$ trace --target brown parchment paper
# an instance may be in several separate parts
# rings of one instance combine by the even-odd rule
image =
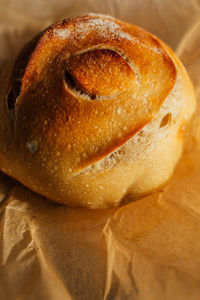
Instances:
[[[188,134],[185,152],[172,178],[166,187],[159,192],[120,208],[101,211],[68,208],[55,204],[32,192],[0,172],[0,300],[22,299],[53,300],[172,300],[200,300],[200,294],[200,99],[200,0],[133,0],[109,0],[105,1],[101,0],[38,0],[32,1],[24,0],[0,0],[0,96],[2,100],[6,84],[9,70],[17,53],[24,43],[35,34],[50,24],[65,17],[90,12],[106,13],[141,26],[162,38],[174,49],[185,65],[195,86],[198,102],[198,110]]]

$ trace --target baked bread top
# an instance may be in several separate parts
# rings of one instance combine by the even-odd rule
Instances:
[[[177,78],[181,77],[185,84],[184,98],[187,93],[194,99],[192,86],[182,65],[167,46],[157,38],[139,27],[120,21],[108,16],[92,14],[63,20],[49,27],[27,44],[18,56],[12,73],[4,108],[1,112],[3,125],[7,127],[10,134],[1,136],[8,144],[6,153],[0,155],[0,168],[32,189],[58,202],[75,205],[97,207],[88,203],[95,197],[95,191],[83,197],[83,190],[78,191],[84,181],[96,180],[98,186],[98,180],[92,172],[88,176],[88,168],[94,169],[94,165],[116,152],[156,118],[164,102],[176,86]],[[182,115],[182,124],[186,124],[194,110],[196,100],[191,100],[191,107],[188,114]],[[111,206],[113,201],[108,201],[108,194],[101,191],[102,202],[98,207]],[[121,195],[116,197],[117,201],[114,205],[119,204]],[[168,123],[170,118],[169,114],[163,122]],[[112,180],[120,180],[121,175],[116,179],[114,175]],[[72,194],[76,190],[75,196],[70,196],[69,190]],[[137,146],[130,151],[137,152]],[[176,104],[176,94],[172,101]],[[103,173],[107,182],[105,171],[101,168]],[[109,176],[111,181],[113,169]],[[174,165],[180,155],[178,153]],[[181,109],[186,111],[183,104]],[[131,163],[127,158],[126,164]],[[83,179],[83,172],[87,176]],[[12,163],[9,163],[11,157]]]

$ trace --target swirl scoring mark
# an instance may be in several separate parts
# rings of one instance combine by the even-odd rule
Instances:
[[[135,81],[135,75],[132,69],[125,59],[113,50],[107,49],[94,49],[80,54],[69,57],[67,64],[67,75],[65,78],[69,88],[72,88],[72,92],[77,90],[79,96],[84,96],[85,95],[91,99],[109,99],[113,97],[113,96],[117,96],[127,91],[133,90],[136,84]],[[70,78],[70,83],[69,80],[69,76]]]
[[[50,27],[42,36],[30,58],[22,80],[22,86],[19,99],[16,105],[17,112],[16,127],[16,135],[23,135],[25,139],[31,138],[39,141],[39,135],[46,136],[46,143],[51,152],[58,151],[64,154],[64,162],[67,169],[71,168],[74,174],[94,162],[104,157],[122,145],[152,120],[160,108],[163,102],[174,86],[176,79],[176,69],[173,62],[157,40],[147,32],[135,26],[106,17],[90,16],[80,17],[68,19]],[[49,126],[42,126],[42,120],[49,120]],[[56,147],[53,138],[55,131],[59,137],[56,141]],[[96,101],[90,101],[82,95],[89,95],[90,99],[96,98]],[[29,120],[28,124],[22,121],[25,115]],[[78,87],[82,93],[71,92]],[[74,146],[69,150],[67,146],[69,143]],[[40,109],[47,103],[45,110]],[[102,101],[104,96],[108,101]],[[62,72],[65,67],[67,72]],[[67,81],[68,89],[66,86],[65,81]],[[36,116],[33,112],[37,112]]]

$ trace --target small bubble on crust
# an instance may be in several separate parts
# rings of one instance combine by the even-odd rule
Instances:
[[[117,110],[117,114],[120,115],[121,113],[121,108],[120,106]]]
[[[37,140],[33,140],[31,141],[26,143],[26,146],[29,152],[32,154],[36,153],[39,147],[38,141]]]

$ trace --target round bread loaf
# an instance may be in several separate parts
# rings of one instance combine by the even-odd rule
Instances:
[[[154,191],[166,183],[172,174],[183,148],[184,132],[195,109],[195,96],[191,82],[182,64],[170,49],[160,40],[143,29],[105,15],[88,14],[84,16],[69,18],[49,27],[27,44],[18,56],[12,72],[7,94],[0,104],[0,169],[34,191],[52,200],[67,205],[94,208],[106,208],[120,205],[126,199],[136,199]]]

